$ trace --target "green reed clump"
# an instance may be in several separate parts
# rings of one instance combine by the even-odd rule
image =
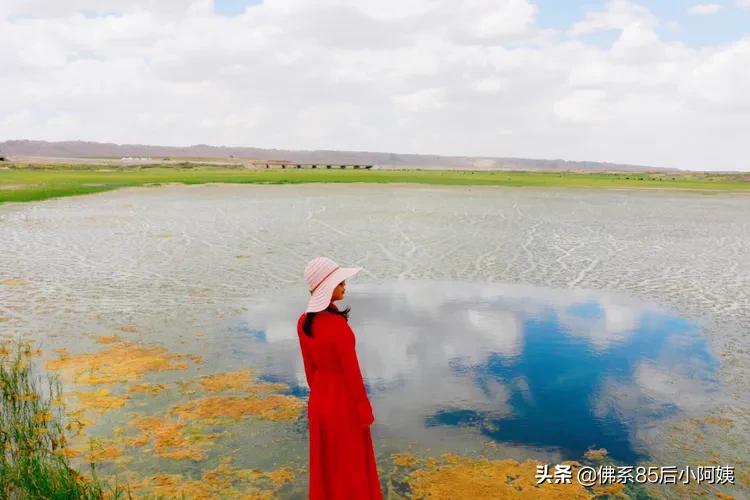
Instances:
[[[53,377],[43,378],[35,375],[31,360],[32,352],[30,345],[21,343],[13,344],[0,342],[0,498],[27,499],[95,499],[120,496],[119,492],[106,486],[95,477],[88,479],[72,468],[64,452],[66,444],[64,426],[65,418],[59,381]]]

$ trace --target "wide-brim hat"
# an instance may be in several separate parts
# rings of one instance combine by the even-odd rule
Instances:
[[[342,267],[328,257],[316,257],[309,262],[305,268],[304,273],[304,277],[307,283],[311,296],[308,302],[306,312],[317,312],[322,311],[327,308],[331,301],[333,291],[338,284],[359,272],[363,268],[359,267]]]

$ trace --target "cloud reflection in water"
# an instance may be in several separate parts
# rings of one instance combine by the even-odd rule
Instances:
[[[637,438],[639,431],[658,419],[683,411],[696,411],[716,397],[719,386],[714,374],[717,366],[698,327],[669,312],[622,296],[583,290],[556,290],[520,285],[400,281],[384,284],[360,284],[351,282],[344,303],[350,305],[360,361],[375,410],[379,433],[427,442],[440,436],[467,440],[458,430],[472,428],[500,443],[529,448],[531,455],[554,452],[565,458],[579,458],[589,447],[605,447],[615,459],[630,463],[647,455],[646,443]],[[245,344],[239,351],[262,363],[270,378],[291,383],[293,393],[301,393],[306,384],[295,332],[296,320],[306,301],[304,290],[295,289],[250,305],[245,316],[233,327],[235,343]]]

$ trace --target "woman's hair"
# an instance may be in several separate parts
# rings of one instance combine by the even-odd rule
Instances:
[[[318,312],[307,312],[306,315],[303,326],[304,333],[308,336],[312,336],[312,322]],[[324,310],[344,317],[344,319],[348,321],[349,314],[351,309],[348,305],[345,309],[339,310],[329,307]]]

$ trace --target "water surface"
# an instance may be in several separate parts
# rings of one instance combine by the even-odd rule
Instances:
[[[349,284],[346,301],[353,309],[351,322],[357,333],[361,361],[381,434],[432,443],[453,428],[469,428],[501,444],[525,447],[531,456],[546,450],[566,459],[580,459],[588,449],[606,448],[612,458],[631,464],[648,457],[647,445],[639,441],[639,433],[660,419],[682,412],[694,412],[718,397],[717,364],[698,326],[668,311],[621,297],[583,290],[559,290],[513,285],[448,282],[399,281],[386,284]],[[265,370],[275,380],[289,382],[295,395],[307,392],[299,364],[277,366],[281,345],[296,353],[295,319],[304,297],[293,289],[252,305],[249,311],[231,327],[238,357],[271,350]]]
[[[281,393],[306,398],[306,386],[293,325],[306,300],[302,271],[309,258],[328,254],[341,263],[365,268],[348,286],[361,361],[378,419],[373,429],[380,465],[389,466],[389,453],[409,448],[427,454],[448,451],[472,455],[496,445],[495,457],[520,459],[531,456],[550,461],[579,456],[590,447],[604,447],[620,462],[649,459],[658,465],[720,463],[750,471],[750,343],[750,259],[746,258],[750,236],[750,196],[631,191],[410,186],[328,185],[263,186],[205,185],[126,189],[95,195],[0,206],[0,335],[33,338],[43,351],[42,362],[58,359],[55,349],[65,347],[71,355],[107,353],[115,344],[101,344],[98,337],[115,335],[127,345],[161,346],[174,356],[201,355],[201,363],[185,358],[185,369],[144,374],[141,379],[99,387],[65,381],[69,393],[107,389],[116,397],[128,396],[127,405],[91,416],[85,435],[109,440],[136,436],[131,420],[151,415],[177,422],[172,407],[207,396],[199,387],[203,377],[251,368],[260,381],[289,383]],[[219,465],[222,457],[234,457],[234,466],[273,470],[288,464],[295,466],[298,492],[305,488],[306,439],[304,417],[292,423],[249,418],[187,426],[183,432],[223,434],[208,441],[203,461],[157,458],[153,452],[118,442],[125,460],[98,469],[142,474],[177,473],[196,479]],[[136,383],[165,384],[158,394],[129,392]]]

